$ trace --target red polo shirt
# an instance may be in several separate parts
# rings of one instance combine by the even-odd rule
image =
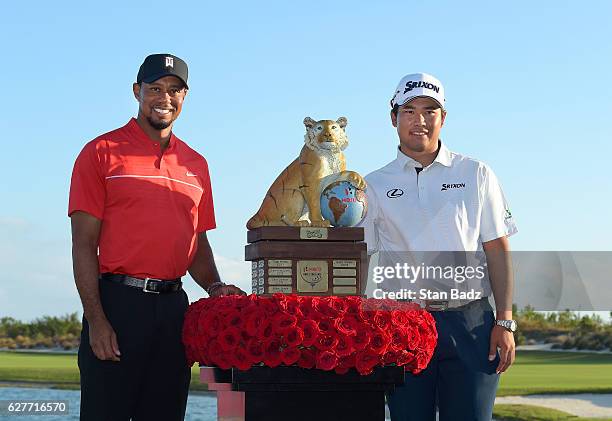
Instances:
[[[153,142],[138,125],[135,119],[131,119],[127,125],[98,137],[86,145],[77,158],[74,166],[71,183],[68,216],[77,211],[83,211],[102,220],[99,242],[100,273],[108,272],[126,274],[141,278],[173,279],[184,275],[191,263],[197,247],[197,233],[215,228],[212,192],[206,159],[172,134],[168,148],[162,153],[159,143]]]

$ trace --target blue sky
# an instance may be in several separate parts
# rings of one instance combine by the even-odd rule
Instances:
[[[91,5],[80,2],[13,2],[3,7],[0,28],[3,44],[0,73],[3,84],[2,140],[0,198],[0,314],[27,319],[44,314],[59,314],[81,310],[71,274],[69,222],[66,213],[70,172],[76,155],[87,141],[126,122],[138,110],[130,89],[143,58],[149,53],[172,52],[189,62],[191,89],[174,132],[207,157],[211,171],[219,227],[209,235],[224,279],[249,286],[249,267],[242,261],[246,234],[244,223],[255,212],[274,177],[296,156],[302,145],[304,116],[322,119],[348,118],[348,167],[365,175],[394,158],[397,137],[389,121],[389,99],[401,76],[421,70],[437,76],[446,87],[448,116],[441,136],[450,149],[486,161],[500,178],[521,232],[510,241],[516,250],[610,250],[612,232],[609,163],[612,154],[611,137],[612,11],[610,2],[450,2],[213,2],[182,3],[180,7],[166,2],[139,3],[108,1]],[[203,294],[189,286],[192,301]]]

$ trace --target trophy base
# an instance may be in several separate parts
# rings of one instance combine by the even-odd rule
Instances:
[[[367,248],[364,239],[363,228],[348,227],[336,228],[287,227],[263,227],[248,231],[247,238],[248,244],[245,248],[245,259],[252,262],[252,293],[262,295],[277,293],[324,296],[329,295],[361,295],[367,278]]]
[[[404,371],[402,367],[377,367],[371,375],[362,376],[353,370],[341,375],[328,371],[295,367],[253,367],[248,371],[230,370],[223,370],[211,367],[200,367],[200,380],[208,385],[208,389],[217,392],[218,420],[227,421],[246,421],[255,420],[278,421],[313,421],[336,421],[341,420],[362,421],[383,421],[385,417],[385,392],[393,391],[396,385],[404,384]]]

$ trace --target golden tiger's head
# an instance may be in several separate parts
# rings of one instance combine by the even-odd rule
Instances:
[[[305,142],[307,147],[313,150],[326,150],[332,152],[339,152],[345,149],[348,145],[348,139],[344,129],[347,124],[347,120],[344,116],[339,118],[335,121],[331,120],[326,120],[316,121],[309,117],[304,118],[304,124],[306,127]]]

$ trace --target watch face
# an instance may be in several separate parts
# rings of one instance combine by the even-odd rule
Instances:
[[[511,320],[509,324],[510,325],[509,328],[512,332],[515,332],[517,328],[517,324],[515,320]]]

